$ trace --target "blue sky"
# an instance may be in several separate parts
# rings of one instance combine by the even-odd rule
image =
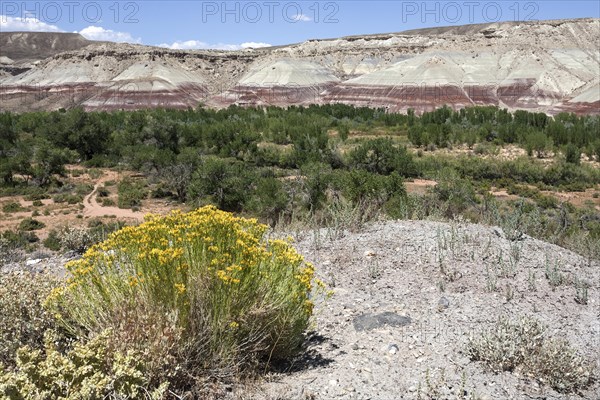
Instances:
[[[232,49],[294,43],[315,38],[329,38],[358,34],[395,32],[423,27],[457,25],[472,23],[517,20],[534,20],[591,17],[600,18],[600,2],[596,0],[584,1],[553,0],[537,1],[358,1],[354,0],[334,1],[281,1],[277,0],[253,1],[158,1],[154,0],[134,1],[21,1],[1,0],[0,5],[0,31],[26,30],[79,32],[90,39],[121,41],[181,48],[217,48]]]

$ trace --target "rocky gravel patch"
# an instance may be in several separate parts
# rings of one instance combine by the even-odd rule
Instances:
[[[592,360],[600,360],[600,273],[598,262],[589,266],[585,259],[565,249],[525,236],[511,242],[499,228],[461,223],[443,223],[424,221],[401,221],[374,224],[360,233],[333,234],[325,229],[297,237],[296,247],[316,266],[319,275],[334,291],[334,295],[317,306],[314,330],[307,343],[307,357],[288,369],[273,375],[260,391],[249,398],[272,399],[382,399],[600,399],[600,387],[597,381],[581,393],[563,394],[533,379],[520,375],[518,371],[493,374],[481,363],[471,361],[466,352],[468,337],[491,329],[500,316],[532,316],[548,326],[548,335],[567,338],[575,348]],[[576,302],[577,282],[586,282],[588,292],[587,305]],[[560,275],[560,285],[550,278]]]

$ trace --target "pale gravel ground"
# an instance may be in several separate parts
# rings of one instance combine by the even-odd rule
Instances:
[[[322,400],[335,399],[380,400],[417,399],[419,385],[426,391],[428,369],[431,383],[439,387],[441,395],[436,399],[457,399],[464,374],[467,397],[476,394],[476,399],[591,399],[600,399],[600,382],[596,382],[583,393],[564,395],[515,373],[494,374],[486,370],[483,364],[470,361],[464,350],[470,334],[490,329],[501,314],[515,317],[523,315],[533,316],[546,324],[550,335],[566,337],[575,347],[592,360],[600,360],[600,265],[596,263],[589,267],[585,259],[565,249],[528,237],[518,243],[506,240],[499,228],[460,223],[445,223],[426,221],[399,221],[372,224],[358,233],[333,234],[326,229],[296,235],[295,247],[316,267],[318,276],[334,290],[334,296],[317,306],[313,331],[309,336],[305,354],[291,366],[283,367],[284,372],[269,375],[266,381],[246,389],[234,389],[221,397],[248,400]],[[354,318],[365,313],[393,312],[411,319],[411,324],[403,327],[384,327],[369,331],[357,332],[353,325]],[[545,276],[546,262],[558,264],[567,281],[577,278],[589,283],[589,304],[582,305],[575,303],[575,288],[571,282],[552,290]],[[72,256],[43,258],[34,263],[25,261],[5,266],[2,272],[20,270],[60,272]],[[489,292],[486,268],[491,272],[496,265],[507,264],[516,243],[520,257],[514,278],[497,278],[497,291]],[[449,307],[440,311],[438,303],[443,296],[449,301]],[[441,273],[440,262],[448,274],[456,278],[449,283]],[[510,302],[506,298],[507,287],[513,288],[514,296]],[[397,345],[398,352],[389,354],[390,345]],[[536,291],[530,288],[533,275]],[[444,282],[444,293],[440,289],[440,282]],[[442,368],[446,383],[442,383]]]
[[[600,272],[598,262],[588,268],[586,260],[567,250],[529,237],[518,243],[522,246],[515,278],[498,278],[496,292],[487,291],[486,269],[507,262],[512,243],[504,238],[500,229],[478,225],[421,221],[376,223],[360,233],[349,233],[337,239],[327,238],[327,231],[304,235],[295,245],[316,267],[320,277],[335,289],[334,297],[318,307],[314,335],[305,358],[313,361],[296,363],[291,372],[274,375],[253,398],[280,399],[371,399],[375,400],[416,399],[419,383],[425,391],[427,369],[432,383],[441,381],[441,369],[445,370],[446,384],[440,384],[440,400],[457,398],[463,375],[467,378],[465,388],[469,397],[473,393],[482,399],[600,399],[600,386],[598,382],[581,394],[563,395],[515,373],[492,374],[480,363],[470,361],[464,351],[470,333],[489,329],[501,315],[515,316],[526,315],[533,316],[546,324],[550,335],[566,337],[575,347],[592,360],[600,360]],[[378,313],[390,311],[412,318],[412,323],[404,327],[386,327],[366,332],[356,332],[352,322],[361,313]],[[552,290],[545,276],[546,259],[551,263],[558,262],[565,277],[584,279],[590,284],[588,305],[579,305],[574,301],[575,287],[569,283]],[[446,282],[444,292],[440,292],[440,259],[447,270],[456,275],[455,282]],[[442,296],[449,300],[449,308],[440,312],[437,306]],[[513,288],[514,296],[510,302],[506,300],[506,286]],[[399,346],[396,354],[389,353],[391,343]],[[534,273],[536,292],[529,288]]]

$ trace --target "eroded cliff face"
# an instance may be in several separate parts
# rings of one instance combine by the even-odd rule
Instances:
[[[486,24],[420,30],[401,33],[348,37],[331,40],[313,40],[290,46],[233,52],[217,51],[184,51],[126,44],[77,42],[73,49],[56,53],[38,62],[33,61],[36,49],[27,50],[27,43],[0,35],[0,43],[19,43],[19,53],[26,62],[12,60],[3,49],[0,56],[0,97],[3,109],[19,111],[81,106],[90,110],[135,109],[153,107],[189,108],[202,104],[214,107],[225,107],[232,104],[249,105],[296,105],[338,103],[385,108],[395,112],[412,108],[420,112],[446,104],[456,108],[472,105],[495,105],[512,109],[538,110],[552,114],[562,111],[585,113],[600,113],[600,20],[596,19]]]

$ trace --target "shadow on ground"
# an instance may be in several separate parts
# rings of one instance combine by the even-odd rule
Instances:
[[[323,357],[324,347],[329,346],[336,349],[338,346],[332,342],[331,338],[326,337],[315,332],[309,333],[305,342],[301,353],[290,360],[273,362],[271,365],[271,371],[278,373],[293,373],[313,369],[326,367],[331,364],[334,360],[330,358]]]

